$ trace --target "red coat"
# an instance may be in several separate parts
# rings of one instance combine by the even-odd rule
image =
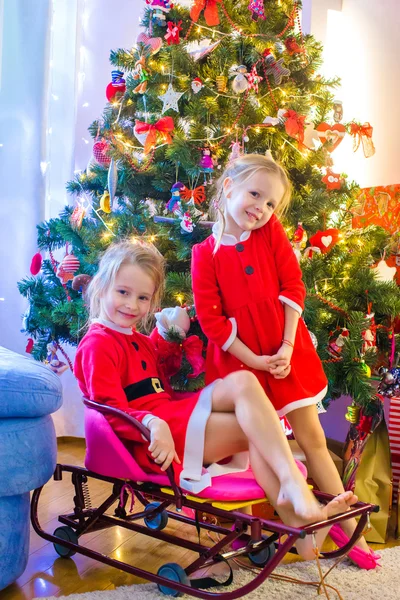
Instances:
[[[164,390],[157,369],[157,357],[152,342],[148,337],[137,332],[115,327],[111,322],[107,325],[98,322],[91,325],[87,333],[79,344],[74,365],[74,372],[83,395],[89,399],[115,407],[129,414],[147,426],[148,415],[154,415],[166,421],[170,428],[175,444],[175,449],[183,465],[173,464],[178,481],[185,489],[191,489],[181,479],[192,479],[200,482],[203,464],[203,448],[205,427],[211,410],[211,391],[210,387],[181,400],[172,400],[170,395]],[[119,437],[125,440],[136,460],[145,471],[160,473],[160,469],[150,457],[147,444],[140,432],[118,417],[105,416]]]
[[[200,324],[209,341],[207,350],[206,373],[206,384],[243,368],[251,370],[227,351],[236,336],[257,355],[271,355],[277,352],[282,342],[285,322],[284,307],[285,302],[301,314],[304,307],[305,291],[300,267],[282,226],[274,214],[263,228],[243,233],[239,242],[232,235],[224,234],[221,246],[214,256],[215,237],[211,235],[200,244],[194,246],[192,256],[192,281],[196,309]],[[254,371],[280,417],[299,407],[314,404],[323,398],[326,392],[327,380],[304,321],[300,318],[296,335],[290,373],[285,379],[276,379],[265,371]]]

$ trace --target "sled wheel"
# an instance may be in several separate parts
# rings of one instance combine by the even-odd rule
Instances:
[[[174,582],[182,583],[186,585],[190,585],[190,582],[183,568],[179,564],[175,563],[167,563],[159,568],[157,574]],[[182,595],[182,592],[173,589],[161,584],[157,584],[160,592],[165,595],[169,596],[178,597]]]
[[[155,515],[150,515],[144,518],[145,525],[150,529],[159,531],[165,528],[168,522],[168,515],[165,510],[160,513]],[[145,507],[145,511],[150,513],[161,504],[159,502],[152,502]]]
[[[56,529],[53,534],[58,537],[76,544],[78,544],[78,537],[75,531],[71,527],[67,526],[61,526]],[[54,543],[54,548],[57,553],[60,557],[68,558],[72,556],[77,552],[74,550],[66,547],[59,543]]]
[[[248,553],[248,557],[253,564],[259,567],[264,567],[271,560],[275,553],[275,546],[273,542],[258,552],[257,551]]]

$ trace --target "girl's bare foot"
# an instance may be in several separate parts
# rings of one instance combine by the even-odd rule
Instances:
[[[281,481],[281,485],[277,501],[278,507],[289,508],[293,510],[295,514],[299,519],[299,523],[304,524],[319,521],[325,519],[324,514],[320,505],[304,479],[300,476],[286,481]]]

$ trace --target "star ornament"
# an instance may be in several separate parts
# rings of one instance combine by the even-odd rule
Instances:
[[[184,92],[176,92],[173,87],[171,83],[168,85],[167,92],[157,97],[163,102],[162,114],[170,109],[175,110],[173,111],[179,112],[178,102]]]
[[[340,189],[342,184],[342,180],[340,174],[335,173],[329,169],[327,169],[326,175],[322,178],[322,182],[325,183],[327,189],[330,190],[336,189]]]

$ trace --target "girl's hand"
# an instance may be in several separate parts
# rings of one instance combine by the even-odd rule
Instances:
[[[276,354],[267,358],[267,363],[269,372],[277,379],[284,378],[290,373],[291,367],[290,363],[293,352],[293,348],[284,342]]]
[[[268,360],[269,362],[270,357],[265,355],[259,356],[254,354],[254,356],[251,362],[248,366],[253,369],[264,371],[270,371],[270,366]]]
[[[151,434],[151,442],[148,448],[152,456],[157,464],[161,465],[161,470],[165,471],[170,465],[174,461],[180,465],[181,461],[176,453],[174,442],[169,426],[165,421],[156,417],[149,421],[148,427]]]

